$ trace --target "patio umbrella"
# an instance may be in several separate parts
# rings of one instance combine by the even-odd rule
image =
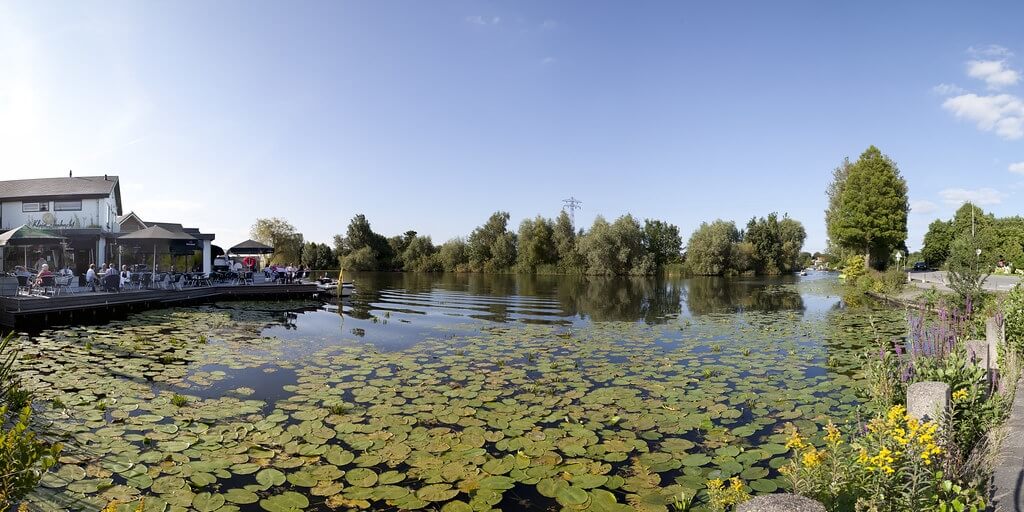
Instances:
[[[268,245],[249,239],[234,246],[229,249],[227,253],[238,255],[259,255],[270,254],[274,252],[274,248]]]
[[[165,243],[169,243],[173,241],[183,241],[196,240],[193,236],[183,232],[171,231],[159,226],[154,226],[134,232],[119,237],[119,240],[128,240],[143,243],[153,243],[153,262],[152,271],[156,272],[156,262],[157,246]]]
[[[24,246],[25,256],[25,267],[28,268],[28,246],[40,244],[55,243],[65,239],[65,238],[47,231],[26,225],[23,225],[19,227],[0,234],[0,247],[13,246]],[[0,260],[0,265],[2,265],[2,260]]]

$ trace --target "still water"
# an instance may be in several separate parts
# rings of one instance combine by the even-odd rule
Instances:
[[[30,500],[37,510],[99,510],[111,500],[134,502],[145,496],[146,510],[271,511],[358,509],[415,510],[665,510],[676,496],[700,492],[709,478],[739,476],[753,493],[773,492],[786,484],[777,469],[787,460],[784,429],[794,427],[811,434],[832,419],[841,424],[856,418],[861,397],[860,359],[876,340],[904,335],[907,325],[900,311],[845,307],[832,274],[770,278],[589,278],[558,276],[354,274],[358,294],[341,302],[228,302],[145,312],[99,325],[58,327],[22,336],[21,375],[35,391],[47,437],[66,443],[65,457]]]
[[[289,339],[317,338],[329,340],[341,334],[357,336],[384,350],[408,348],[440,328],[464,327],[470,330],[491,324],[540,324],[558,326],[578,326],[593,322],[639,322],[647,324],[664,324],[703,315],[726,315],[750,312],[790,312],[817,318],[842,305],[834,274],[821,272],[805,276],[719,278],[715,277],[683,278],[650,278],[461,274],[355,273],[345,275],[358,283],[358,293],[340,304],[326,304],[319,308],[285,315],[279,324],[268,328],[266,334]]]

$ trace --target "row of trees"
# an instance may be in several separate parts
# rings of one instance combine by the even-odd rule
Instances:
[[[931,223],[925,236],[921,255],[927,264],[934,267],[943,267],[948,265],[956,247],[966,243],[970,246],[968,252],[986,266],[992,267],[1001,259],[1015,268],[1024,268],[1024,218],[1018,216],[999,218],[970,203],[966,203],[957,210],[952,219],[948,220],[937,219]],[[981,249],[981,254],[976,254],[977,249]]]
[[[809,264],[811,255],[801,252],[807,234],[801,223],[785,215],[780,219],[775,212],[766,217],[750,219],[745,230],[739,230],[734,222],[721,220],[702,224],[690,237],[686,259],[686,267],[689,272],[699,275],[715,275],[751,273],[766,275],[774,275],[791,272]]]
[[[641,222],[629,214],[610,222],[598,215],[588,230],[575,230],[570,217],[563,211],[554,220],[540,216],[522,221],[515,232],[509,228],[509,213],[498,211],[464,238],[455,238],[437,246],[430,237],[411,231],[390,238],[376,232],[363,214],[356,215],[350,222],[344,235],[335,235],[333,246],[306,241],[291,224],[280,218],[259,219],[252,229],[252,238],[275,247],[273,262],[300,263],[308,268],[327,269],[340,266],[349,270],[399,270],[420,272],[555,273],[601,275],[650,275],[672,264],[680,265],[684,272],[705,275],[751,272],[761,274],[777,274],[791,271],[808,263],[799,261],[806,234],[802,224],[786,216],[779,218],[774,212],[765,218],[752,219],[743,232],[723,221],[702,225],[690,240],[689,261],[684,261],[678,227],[665,221],[648,219]]]
[[[350,223],[345,236],[335,236],[335,250],[340,256],[344,268],[354,270],[404,270],[408,271],[563,273],[603,275],[651,275],[666,264],[679,262],[681,241],[677,226],[658,220],[646,220],[642,224],[629,214],[610,222],[599,216],[588,231],[575,231],[568,215],[563,211],[555,220],[539,216],[521,222],[516,232],[509,229],[509,213],[500,211],[493,214],[465,238],[456,238],[436,247],[430,238],[409,230],[404,235],[388,238],[374,232],[364,215],[357,215]]]

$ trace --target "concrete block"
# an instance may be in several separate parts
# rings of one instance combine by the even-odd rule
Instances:
[[[804,497],[792,494],[773,494],[759,496],[740,504],[736,506],[736,512],[826,512],[825,507],[817,501]]]
[[[967,352],[972,361],[978,366],[986,369],[991,370],[992,359],[989,352],[989,343],[985,340],[968,340],[966,343]]]
[[[907,411],[910,416],[922,420],[938,420],[941,415],[949,411],[951,400],[951,392],[948,384],[939,382],[919,382],[909,386],[907,393]]]

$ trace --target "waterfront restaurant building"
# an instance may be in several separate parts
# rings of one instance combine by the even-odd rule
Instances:
[[[119,234],[118,216],[122,214],[121,193],[117,176],[98,176],[68,177],[0,181],[0,233],[26,225],[65,238],[61,243],[27,247],[2,247],[5,270],[24,263],[23,250],[27,251],[30,267],[41,258],[54,267],[66,263],[78,274],[84,273],[90,263],[110,261],[112,244]]]
[[[208,274],[212,269],[214,234],[200,232],[198,228],[183,227],[181,223],[175,223],[144,221],[134,212],[118,217],[119,230],[122,235],[155,226],[161,227],[169,231],[185,233],[192,236],[194,240],[171,242],[168,248],[170,255],[175,256],[191,255],[196,252],[202,252],[202,264],[201,271]],[[137,245],[124,245],[128,253],[151,253],[150,249],[142,244]]]

